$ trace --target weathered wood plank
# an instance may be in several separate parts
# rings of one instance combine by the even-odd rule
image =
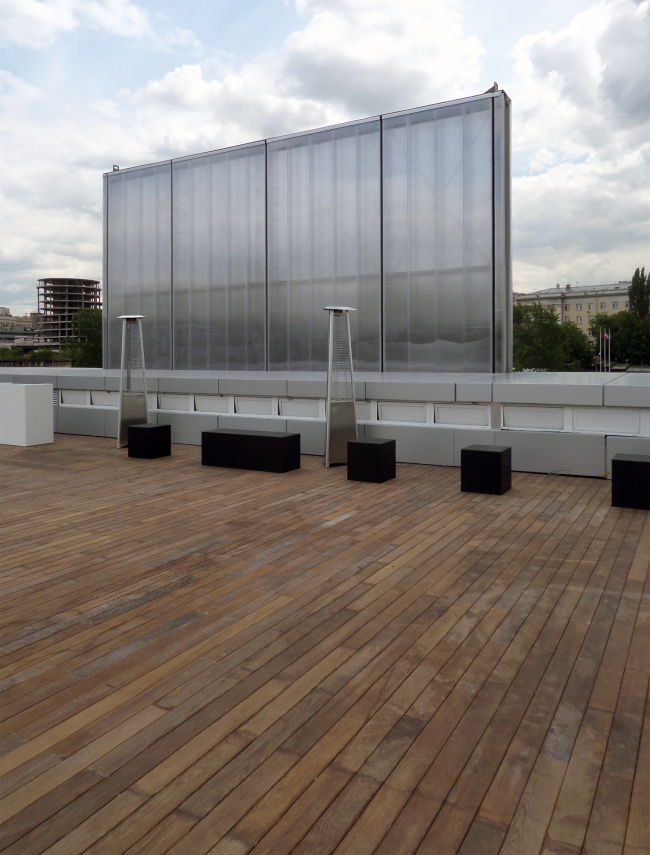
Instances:
[[[2,559],[0,629],[1,844],[2,852],[105,855],[343,853],[523,853],[646,852],[648,830],[648,686],[650,517],[643,512],[610,508],[610,484],[594,479],[515,473],[512,491],[500,497],[460,493],[458,470],[400,464],[396,480],[379,486],[346,481],[344,468],[325,470],[320,459],[303,457],[301,469],[285,475],[201,468],[199,448],[175,446],[171,457],[142,466],[104,439],[57,436],[52,447],[1,448],[7,497]]]

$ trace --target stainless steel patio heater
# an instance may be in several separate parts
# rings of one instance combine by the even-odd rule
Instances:
[[[347,463],[347,445],[348,441],[357,439],[357,428],[354,393],[352,351],[349,318],[349,312],[357,310],[349,307],[329,306],[324,309],[329,312],[329,344],[327,386],[327,420],[325,466]]]
[[[122,315],[117,318],[123,321],[118,419],[117,448],[128,446],[128,425],[146,424],[148,419],[144,353],[141,321],[145,317],[141,315]]]

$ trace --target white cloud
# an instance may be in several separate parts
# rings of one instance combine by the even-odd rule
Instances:
[[[513,186],[515,287],[526,290],[552,286],[555,274],[563,280],[597,284],[630,277],[636,266],[646,264],[650,248],[650,52],[650,2],[629,0],[604,0],[574,18],[568,27],[554,34],[547,32],[521,39],[513,52],[516,76],[512,88],[514,103],[514,147],[518,160],[527,163],[526,174],[516,177]]]
[[[0,117],[4,137],[1,157],[3,238],[0,244],[0,290],[12,295],[10,306],[29,308],[34,299],[36,278],[45,275],[101,276],[101,174],[115,163],[128,166],[480,92],[483,48],[463,23],[454,0],[295,0],[305,24],[288,37],[280,49],[263,53],[241,66],[229,64],[219,56],[172,68],[141,86],[122,90],[80,108],[54,102],[35,86],[7,73],[0,74]],[[636,266],[650,263],[647,255],[650,229],[650,132],[648,0],[602,0],[557,32],[525,36],[514,48],[512,79],[501,82],[513,98],[513,144],[516,164],[523,164],[512,185],[516,289],[552,286],[555,274],[587,284],[625,279]],[[0,0],[5,16],[4,37],[31,47],[46,46],[63,33],[89,26],[159,47],[182,42],[184,30],[159,31],[145,11],[128,0]]]
[[[176,28],[161,30],[152,23],[147,12],[129,0],[0,0],[0,43],[11,44],[34,49],[41,49],[52,45],[61,34],[72,32],[81,26],[102,30],[110,34],[143,40],[159,48],[167,49],[176,45],[198,48],[199,42],[195,35],[187,30]]]
[[[482,49],[478,39],[464,36],[454,0],[402,0],[363,0],[316,3],[298,0],[299,11],[306,16],[304,27],[290,36],[279,51],[263,53],[241,67],[230,67],[217,58],[176,68],[138,89],[122,91],[87,108],[83,118],[50,109],[45,98],[39,110],[8,109],[10,129],[3,163],[11,178],[4,182],[2,206],[7,227],[0,250],[0,259],[5,269],[1,285],[8,291],[20,284],[25,305],[33,300],[35,280],[40,276],[73,274],[99,277],[101,269],[101,173],[115,163],[125,166],[252,140],[477,91]],[[151,39],[152,25],[145,12],[127,0],[87,2],[80,0],[1,0],[7,13],[4,36],[32,48],[47,45],[63,32],[83,26],[96,27],[124,36]],[[11,78],[14,93],[27,83]],[[39,92],[31,88],[30,97],[38,100]]]

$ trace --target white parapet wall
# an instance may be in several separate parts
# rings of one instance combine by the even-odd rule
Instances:
[[[397,461],[459,467],[461,447],[472,444],[511,445],[513,470],[608,477],[614,453],[650,454],[650,374],[636,373],[393,374],[355,374],[355,391],[360,435],[397,439]],[[326,374],[271,372],[158,372],[147,374],[150,421],[172,425],[172,442],[200,445],[202,431],[222,427],[300,432],[302,453],[324,455]],[[53,386],[55,431],[62,433],[115,437],[117,432],[117,396],[120,372],[97,369],[62,369],[55,374],[39,369],[0,369],[0,382],[22,384],[50,382]]]

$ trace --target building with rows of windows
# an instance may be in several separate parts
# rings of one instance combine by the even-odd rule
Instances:
[[[629,308],[628,290],[631,281],[619,281],[619,284],[586,287],[560,286],[529,293],[514,293],[514,302],[523,305],[538,303],[554,308],[561,320],[574,322],[584,332],[589,334],[589,323],[596,314],[613,314]]]

